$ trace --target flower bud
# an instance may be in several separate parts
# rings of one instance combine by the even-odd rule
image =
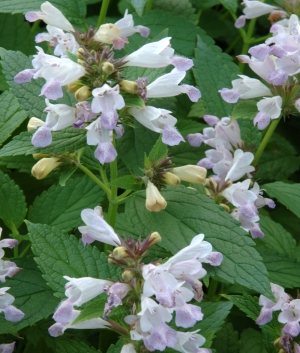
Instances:
[[[75,92],[83,86],[75,82],[71,82],[73,83],[70,83],[66,85],[66,89],[68,93],[73,93]]]
[[[102,66],[102,70],[105,74],[109,75],[113,73],[115,69],[113,64],[109,62],[104,62]]]
[[[46,157],[50,157],[52,155],[49,153],[43,153],[45,154],[40,153],[36,153],[32,155],[35,160],[38,160]]]
[[[151,233],[148,239],[149,247],[150,247],[156,244],[161,241],[161,237],[159,233],[158,232],[155,232]]]
[[[32,117],[29,121],[27,126],[27,130],[29,131],[34,130],[44,125],[46,123],[40,119],[36,118],[37,117]]]
[[[120,89],[131,94],[137,94],[138,85],[137,84],[135,81],[123,80],[119,82],[119,85]]]
[[[109,23],[107,24],[101,25],[97,32],[96,32],[94,36],[94,40],[99,41],[103,43],[110,44],[112,44],[112,40],[116,37],[119,37],[120,35],[120,30],[116,25]]]
[[[32,175],[37,179],[40,180],[44,178],[53,170],[59,166],[63,162],[59,162],[60,158],[54,157],[50,158],[44,158],[37,162],[33,167],[31,171]]]
[[[75,99],[80,102],[82,101],[86,101],[92,94],[90,88],[87,86],[82,86],[82,87],[78,89],[75,93]]]
[[[152,182],[148,181],[148,182],[146,190],[146,207],[149,211],[158,212],[166,208],[167,204],[166,200],[164,199],[157,188]]]
[[[164,181],[169,185],[175,187],[177,187],[180,183],[180,178],[174,174],[170,172],[165,172],[167,173],[164,173],[162,177],[163,177]]]
[[[120,247],[116,247],[113,251],[113,255],[115,259],[119,260],[130,257],[130,256],[127,251],[127,248],[124,246],[118,246]]]
[[[205,180],[207,172],[208,171],[204,168],[196,165],[188,165],[180,167],[174,168],[173,167],[172,173],[178,176],[181,180],[196,184],[203,184]]]
[[[108,263],[111,264],[117,264],[117,261],[112,258],[110,254],[108,257]]]
[[[78,49],[76,54],[79,59],[85,60],[85,55],[84,57],[85,52],[83,48],[80,48]]]
[[[122,279],[126,282],[130,282],[134,277],[133,271],[132,270],[128,270],[128,269],[122,272]]]

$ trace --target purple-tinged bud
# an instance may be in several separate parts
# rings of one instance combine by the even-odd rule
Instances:
[[[246,17],[245,15],[241,15],[241,17],[240,15],[236,21],[235,20],[234,26],[237,28],[241,28],[245,26],[246,22]]]

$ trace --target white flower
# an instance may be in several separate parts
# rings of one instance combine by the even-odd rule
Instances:
[[[290,335],[294,337],[298,336],[300,332],[300,327],[299,323],[300,319],[300,299],[296,299],[287,303],[287,301],[284,302],[281,307],[281,311],[282,311],[279,315],[278,320],[280,323],[284,323],[287,324],[283,327],[282,332]]]
[[[225,181],[230,179],[231,181],[235,181],[239,179],[246,174],[247,174],[255,170],[255,168],[254,167],[250,165],[254,158],[254,155],[250,152],[243,152],[243,151],[239,149],[234,152],[234,156],[230,169],[229,169],[225,178]],[[214,173],[216,167],[214,167]]]
[[[276,10],[276,7],[271,5],[266,4],[260,1],[250,0],[244,0],[243,3],[245,6],[244,10],[243,8],[243,12],[248,20],[254,18],[270,13],[275,10]]]
[[[26,20],[30,22],[34,22],[40,19],[41,20],[50,25],[67,31],[74,31],[74,29],[70,22],[67,20],[60,10],[59,10],[50,3],[49,2],[45,2],[41,4],[41,12],[37,11],[27,12],[25,15]]]
[[[121,242],[118,236],[114,231],[112,227],[104,220],[102,213],[102,208],[99,206],[97,206],[93,209],[84,209],[81,213],[81,217],[86,226],[82,226],[77,229],[82,233],[82,240],[84,244],[89,244],[96,240],[101,241],[101,242],[115,246],[121,245]]]
[[[9,293],[5,293],[11,288],[9,287],[2,287],[4,288],[0,288],[0,313],[4,311],[5,318],[7,321],[16,322],[20,321],[24,317],[24,313],[20,310],[11,305],[14,302],[15,298],[11,295]]]
[[[282,102],[283,102],[281,97],[279,96],[275,96],[271,98],[264,98],[257,103],[257,105],[259,112],[254,119],[254,125],[256,125],[257,124],[259,129],[262,130],[268,126],[270,122],[271,119],[278,119],[281,113]]]
[[[218,91],[221,95],[224,100],[229,103],[236,103],[239,98],[246,99],[259,97],[264,96],[273,95],[267,86],[266,86],[260,81],[256,79],[250,78],[244,75],[238,75],[242,79],[237,79],[232,81],[233,88],[231,89],[224,88]]]

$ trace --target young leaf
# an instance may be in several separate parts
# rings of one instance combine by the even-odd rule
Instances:
[[[14,327],[18,330],[34,324],[42,319],[52,315],[59,302],[59,299],[53,296],[53,292],[47,285],[43,277],[41,272],[32,258],[16,261],[17,265],[24,269],[12,279],[7,279],[6,283],[10,288],[9,293],[15,297],[14,305],[25,313],[24,317],[20,322],[14,323]]]
[[[236,106],[235,106],[232,112],[231,118],[231,122],[232,121],[239,119],[248,119],[253,120],[257,114],[258,113],[257,102],[253,100],[248,100],[246,101],[241,102]]]
[[[146,4],[148,0],[128,0],[128,1],[134,8],[136,12],[139,16],[142,16],[143,15],[143,11]]]
[[[84,247],[81,240],[63,233],[59,229],[45,225],[35,224],[28,222],[28,228],[30,235],[30,239],[32,243],[32,249],[36,257],[35,260],[41,269],[48,284],[56,292],[58,292],[60,297],[63,298],[64,288],[66,281],[62,276],[67,276],[76,278],[83,277],[90,277],[104,279],[119,279],[118,275],[119,269],[108,264],[106,255],[102,253],[95,247],[88,245]]]
[[[25,217],[27,210],[25,198],[23,192],[15,182],[9,178],[8,174],[4,174],[0,169],[0,217],[8,228],[10,228],[12,231],[17,229],[22,223]]]
[[[0,146],[27,117],[27,115],[25,111],[21,109],[20,105],[19,105],[18,101],[11,92],[7,91],[0,95],[0,99],[1,112],[0,119],[0,129],[1,133],[0,138]]]
[[[52,142],[49,146],[42,148],[35,148],[31,142],[32,132],[23,132],[19,135],[15,136],[12,141],[5,145],[0,151],[0,157],[11,156],[23,155],[27,155],[36,153],[73,152],[78,150],[86,146],[86,138],[85,131],[81,130],[77,130],[71,127],[66,129],[59,131],[52,132]]]
[[[32,205],[29,209],[28,216],[28,221],[35,223],[41,223],[56,227],[65,231],[69,231],[83,223],[80,217],[81,211],[86,208],[93,208],[98,205],[100,205],[104,198],[104,192],[87,176],[72,179],[63,187],[59,185],[53,185],[47,190],[37,197]]]
[[[271,292],[266,270],[257,251],[251,247],[255,244],[249,237],[227,213],[223,211],[214,202],[203,195],[198,194],[194,191],[180,186],[175,190],[170,188],[162,192],[163,197],[167,200],[168,204],[166,209],[158,213],[148,211],[145,207],[145,191],[135,192],[127,201],[125,211],[126,223],[117,223],[116,229],[121,234],[125,234],[129,236],[147,236],[150,232],[158,231],[162,238],[162,242],[157,244],[174,254],[189,244],[192,238],[199,233],[205,234],[205,239],[211,243],[215,251],[219,251],[225,256],[221,266],[209,267],[209,274],[218,276],[231,283],[238,283],[265,295],[271,298],[273,297]]]
[[[111,187],[112,186],[116,186],[123,189],[140,190],[142,185],[140,180],[138,180],[136,176],[132,175],[125,175],[110,182]]]
[[[300,184],[289,184],[282,182],[277,181],[273,183],[265,184],[261,187],[266,190],[269,196],[273,198],[277,198],[279,202],[280,202],[284,205],[295,214],[299,217],[300,217],[300,206],[299,208],[300,200]]]
[[[168,148],[167,145],[162,142],[162,138],[160,135],[159,137],[155,144],[151,150],[148,156],[148,158],[150,161],[150,162],[154,160],[157,162],[161,161],[162,159],[166,157],[168,152]]]
[[[141,108],[141,109],[145,108],[145,104],[141,97],[137,95],[131,94],[124,92],[122,92],[122,96],[123,96],[125,102],[126,108],[136,107],[137,108]]]
[[[103,318],[104,307],[107,300],[108,299],[107,294],[103,293],[95,299],[87,303],[85,307],[81,310],[81,312],[77,318],[73,321],[73,325],[74,324],[87,320],[89,320],[95,318]]]

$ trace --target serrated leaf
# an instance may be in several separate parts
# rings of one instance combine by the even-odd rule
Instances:
[[[262,133],[254,126],[253,122],[249,120],[243,119],[244,120],[239,120],[238,123],[240,127],[241,133],[241,139],[244,141],[245,145],[245,150],[247,151],[251,151],[252,153],[256,153],[255,152],[259,146],[262,138]]]
[[[18,51],[16,52],[0,48],[1,62],[3,68],[3,72],[6,78],[7,82],[11,88],[13,93],[18,100],[22,108],[27,112],[29,117],[36,117],[43,120],[45,115],[44,110],[46,108],[45,97],[40,95],[41,89],[45,83],[45,80],[41,78],[37,79],[32,79],[31,82],[23,84],[16,84],[14,81],[14,76],[20,72],[27,68],[32,68],[32,64],[30,58]],[[63,98],[56,100],[56,103],[71,105],[75,102],[74,96],[66,92],[64,88],[63,89],[64,94]]]
[[[47,190],[37,197],[32,205],[29,209],[28,216],[29,222],[46,224],[50,226],[54,226],[65,231],[69,231],[77,227],[83,223],[80,216],[81,211],[86,208],[93,208],[98,205],[101,205],[105,195],[103,191],[87,176],[72,179],[63,187],[59,185],[53,185]]]
[[[233,304],[229,302],[216,302],[218,303],[210,302],[201,302],[201,309],[204,315],[203,320],[198,322],[194,327],[193,330],[200,329],[200,333],[206,337],[213,331],[213,334],[219,330],[224,322],[224,321],[230,312],[231,308],[232,308]]]
[[[253,100],[249,100],[241,102],[233,108],[231,116],[231,121],[233,121],[239,119],[248,119],[253,120],[257,114],[258,113],[257,102]]]
[[[299,169],[300,165],[300,160],[297,154],[298,154],[296,150],[289,141],[289,140],[280,135],[275,133],[271,138],[259,161],[259,169],[256,177],[266,180],[281,180],[289,176]]]
[[[260,332],[255,330],[251,328],[247,328],[249,329],[244,330],[241,335],[241,346],[240,353],[267,353],[267,351],[265,347],[264,347],[262,334]]]
[[[3,314],[0,314],[0,334],[10,334],[15,335],[17,334],[17,330],[13,325],[12,323],[6,320],[5,319]]]
[[[36,165],[36,160],[30,155],[28,156],[18,156],[12,157],[14,156],[5,157],[1,157],[0,160],[0,166],[4,166],[8,169],[18,169],[19,173],[23,172],[30,173],[32,168],[35,163]]]
[[[214,339],[213,346],[211,347],[215,348],[218,353],[239,353],[239,348],[240,346],[238,338],[238,332],[234,331],[233,327],[231,323],[229,323],[224,325],[222,329],[216,334],[216,338]]]
[[[141,16],[142,16],[144,8],[148,0],[127,0],[133,7],[138,15]]]
[[[66,17],[72,22],[77,23],[83,23],[86,13],[86,4],[84,0],[51,0],[51,4],[59,9],[63,14]],[[24,0],[1,0],[1,12],[6,12],[14,14],[17,13],[25,13],[29,11],[40,11],[40,5],[45,2],[42,0],[32,0],[28,1]]]
[[[145,192],[141,191],[133,194],[126,203],[125,214],[127,222],[117,223],[116,227],[120,234],[126,234],[130,236],[147,236],[150,232],[158,231],[163,239],[158,245],[174,254],[189,244],[192,238],[199,233],[205,234],[205,240],[209,241],[215,250],[223,253],[224,259],[220,267],[209,268],[209,274],[218,276],[231,283],[235,282],[272,298],[271,292],[266,270],[257,251],[251,247],[255,244],[229,215],[223,211],[214,202],[203,195],[198,194],[194,191],[184,187],[180,186],[175,190],[170,188],[161,192],[168,203],[167,208],[159,213],[149,212],[145,207]]]
[[[85,343],[76,341],[68,340],[69,341],[61,340],[57,340],[56,343],[55,353],[97,353],[95,352],[101,353],[100,351],[95,349],[95,348],[87,346]]]
[[[156,9],[162,9],[160,10],[171,12],[177,15],[182,17],[191,22],[196,23],[196,17],[195,10],[189,0],[154,0],[153,4],[153,8]]]
[[[144,107],[145,109],[145,104],[141,97],[137,95],[131,94],[125,92],[124,94],[122,91],[122,95],[123,97],[125,102],[125,106],[128,108],[134,107],[143,109]]]
[[[0,95],[0,99],[1,112],[0,119],[0,129],[1,133],[0,138],[0,146],[13,132],[27,117],[27,115],[25,111],[21,109],[18,101],[11,92],[7,91]]]
[[[206,107],[206,114],[212,114],[221,117],[230,115],[234,106],[223,101],[218,91],[220,89],[231,86],[231,81],[236,78],[238,72],[238,68],[232,61],[231,57],[226,54],[222,53],[220,48],[214,45],[212,41],[210,43],[205,36],[198,36],[197,47],[195,50],[195,57],[193,70],[197,86],[198,86],[202,94],[202,98]]]
[[[276,253],[271,251],[267,249],[261,248],[259,246],[258,251],[262,257],[269,274],[269,278],[272,283],[278,284],[285,288],[295,288],[300,287],[300,280],[299,276],[300,270],[300,263],[295,260],[288,257],[288,256]]]
[[[157,162],[161,161],[162,159],[166,157],[168,152],[168,148],[167,145],[162,142],[162,137],[160,136],[151,150],[148,156],[149,161],[151,162],[155,160]]]
[[[73,152],[78,150],[86,146],[86,136],[85,131],[75,129],[71,127],[60,131],[56,131],[52,132],[52,142],[49,146],[42,148],[36,148],[31,144],[31,139],[33,132],[23,132],[19,135],[15,136],[12,141],[5,145],[0,151],[0,157],[11,156],[23,155],[27,155],[37,153],[52,153],[56,152],[60,153],[65,152]]]
[[[15,182],[9,178],[9,176],[5,174],[0,170],[0,217],[8,228],[12,230],[18,229],[18,228],[22,223],[26,215],[27,209],[25,198],[23,192]]]
[[[277,223],[268,217],[261,215],[260,218],[260,227],[264,233],[265,237],[259,240],[264,243],[265,246],[274,251],[280,254],[284,254],[292,258],[296,258],[295,250],[296,244],[295,240],[290,233],[289,233],[283,228],[281,224]]]
[[[265,189],[270,197],[275,198],[284,205],[291,211],[299,217],[300,217],[300,206],[299,208],[300,200],[300,184],[290,184],[278,181],[273,183],[265,184],[261,188]]]
[[[58,298],[55,298],[51,289],[47,285],[40,272],[36,264],[32,258],[21,260],[17,260],[16,262],[19,267],[24,269],[16,275],[13,279],[7,279],[6,283],[10,288],[9,293],[15,297],[14,305],[25,313],[24,317],[21,322],[14,323],[14,327],[18,330],[28,326],[32,325],[42,319],[46,318],[54,312],[59,302]]]
[[[121,350],[124,344],[124,340],[123,339],[119,339],[115,345],[111,344],[107,352],[108,353],[120,353]]]
[[[204,101],[201,98],[199,101],[193,104],[190,111],[188,115],[188,117],[192,117],[201,118],[205,115],[205,109],[206,109]]]
[[[0,40],[0,46],[8,50],[18,50],[28,55],[35,52],[35,44],[34,40],[36,33],[31,31],[31,27],[29,23],[24,20],[24,16],[20,14],[12,15],[8,13],[7,14],[1,13],[0,16],[0,31],[1,35]],[[3,1],[1,1],[0,11],[2,12]]]
[[[222,5],[228,10],[231,12],[235,13],[237,9],[238,5],[238,1],[236,0],[219,0]]]
[[[112,186],[121,187],[119,188],[126,189],[137,190],[141,189],[142,184],[141,183],[134,175],[126,175],[119,178],[113,180],[110,184]]]
[[[96,248],[89,245],[83,246],[81,241],[72,235],[70,236],[56,228],[45,225],[35,224],[28,222],[28,228],[33,252],[36,257],[35,260],[41,269],[48,284],[54,291],[59,293],[62,298],[64,297],[64,286],[66,281],[62,276],[67,276],[76,278],[83,277],[89,277],[105,279],[119,279],[119,269],[108,264],[107,257]]]
[[[106,294],[104,293],[103,293],[95,299],[87,303],[86,305],[81,311],[79,315],[72,323],[72,324],[76,324],[83,321],[92,319],[97,318],[103,318],[104,307],[106,302],[108,298]]]

